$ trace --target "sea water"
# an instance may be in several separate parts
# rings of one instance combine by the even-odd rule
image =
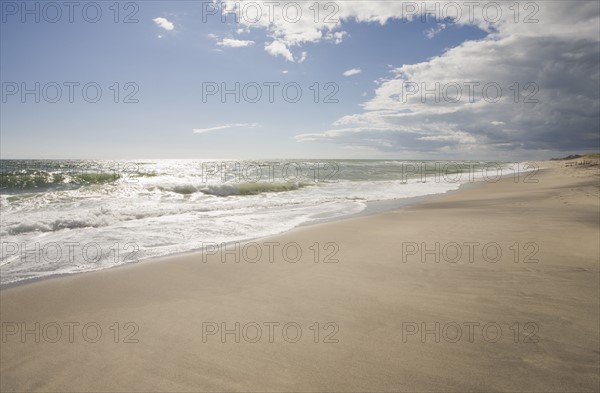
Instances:
[[[353,215],[362,212],[370,201],[390,201],[448,192],[465,183],[477,181],[496,181],[502,177],[517,177],[532,168],[528,165],[492,162],[462,161],[447,162],[388,160],[151,160],[112,161],[90,160],[0,160],[0,234],[1,240],[0,285],[49,276],[98,270],[155,257],[200,250],[207,244],[241,241],[281,233],[303,224]]]

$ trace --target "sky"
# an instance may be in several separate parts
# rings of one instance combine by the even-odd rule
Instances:
[[[83,158],[106,159],[156,158],[291,159],[297,158],[416,159],[541,159],[600,149],[600,3],[596,1],[522,1],[518,2],[386,1],[131,1],[61,2],[1,0],[0,77],[2,84],[0,152],[2,158]]]

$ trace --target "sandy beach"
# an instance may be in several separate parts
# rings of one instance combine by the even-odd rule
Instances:
[[[583,392],[598,391],[600,350],[599,204],[598,167],[565,166],[565,161],[542,162],[543,169],[527,182],[508,177],[494,183],[482,182],[395,211],[297,228],[283,234],[222,250],[159,259],[108,270],[34,282],[0,291],[0,317],[2,324],[0,383],[1,391],[89,392],[186,392],[294,392],[411,392],[516,391]]]

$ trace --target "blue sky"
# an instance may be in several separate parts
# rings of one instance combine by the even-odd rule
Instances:
[[[539,11],[539,15],[547,16],[547,24],[504,26],[486,24],[480,20],[452,24],[439,19],[404,21],[380,1],[381,9],[360,8],[339,10],[337,24],[311,23],[312,15],[305,13],[301,22],[292,24],[284,20],[266,23],[235,22],[230,16],[224,24],[218,15],[207,15],[200,1],[144,1],[120,3],[120,23],[114,23],[113,2],[101,2],[102,16],[97,23],[88,23],[76,8],[73,23],[69,23],[66,7],[58,23],[35,22],[32,14],[21,20],[21,3],[2,1],[1,47],[1,74],[3,93],[15,86],[57,83],[64,94],[56,104],[29,94],[23,103],[19,93],[3,96],[1,126],[2,158],[428,158],[542,158],[565,152],[597,149],[598,97],[592,90],[578,91],[596,86],[598,62],[589,57],[598,52],[598,38],[586,32],[561,31],[560,8]],[[467,102],[449,115],[446,105],[433,102],[388,102],[399,81],[464,82],[465,75],[479,82],[497,81],[506,89],[515,82],[535,82],[541,104],[515,107],[505,103],[471,108]],[[230,94],[224,103],[217,94],[202,101],[203,82],[228,85],[256,83],[262,87],[263,97],[256,103],[236,102]],[[573,69],[575,63],[582,71],[558,82],[549,75],[534,72],[536,58],[527,59],[527,48],[538,48],[541,41],[548,47],[536,55],[547,64]],[[568,99],[569,94],[580,97],[581,105],[558,116],[566,124],[543,126],[555,107],[547,107],[553,96]],[[525,60],[497,64],[496,73],[488,74],[490,53],[498,53],[498,60],[503,62],[502,50],[512,54],[523,50]],[[85,102],[80,87],[92,81],[102,87],[102,96],[97,103]],[[293,82],[302,88],[302,97],[297,103],[286,102],[280,87]],[[335,103],[322,103],[324,96],[334,88],[324,89],[326,82],[336,85]],[[588,3],[590,32],[598,22],[596,8]],[[276,82],[274,102],[268,102],[265,83]],[[69,102],[66,82],[76,82],[73,104]],[[551,24],[560,30],[555,37],[540,33]],[[314,103],[311,86],[319,82],[320,102]],[[137,86],[136,103],[121,102]],[[137,23],[122,23],[122,19],[132,10]],[[274,53],[265,48],[274,41],[283,52]],[[563,58],[564,48],[575,48],[571,57]],[[119,102],[114,103],[114,92],[118,82]],[[582,88],[572,83],[589,78]]]

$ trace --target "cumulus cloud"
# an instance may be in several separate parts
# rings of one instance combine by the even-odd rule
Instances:
[[[320,3],[285,0],[274,2],[257,2],[253,0],[223,0],[221,10],[226,15],[237,9],[240,28],[238,30],[247,31],[251,28],[258,28],[265,29],[276,45],[268,44],[272,49],[267,51],[275,56],[282,56],[288,59],[293,58],[293,49],[307,43],[315,43],[323,41],[330,41],[339,45],[348,34],[342,28],[343,23],[349,22],[386,24],[390,20],[402,20],[406,21],[417,20],[427,13],[425,2],[373,0]],[[473,24],[490,31],[490,23],[479,16],[463,15],[459,18],[454,18],[452,23],[459,25]],[[435,7],[440,9],[437,18],[447,20],[442,17],[447,14],[453,16],[451,9],[455,1],[435,1]],[[505,15],[509,15],[510,10],[506,9]],[[481,5],[477,12],[482,13]],[[436,34],[433,30],[430,34]]]
[[[275,57],[280,56],[284,57],[287,61],[293,62],[294,60],[293,56],[290,50],[286,46],[286,45],[279,41],[276,40],[270,43],[265,44],[265,50],[271,55]]]
[[[443,30],[447,27],[447,25],[443,23],[439,24],[436,27],[428,29],[425,31],[425,35],[430,39],[434,38],[437,35]]]
[[[359,74],[363,71],[359,68],[353,68],[348,70],[344,72],[343,71],[343,76],[348,77]]]
[[[342,43],[345,36],[349,34],[345,31],[339,31],[337,32],[329,32],[326,36],[327,39],[334,42],[336,45]]]
[[[363,111],[339,118],[329,130],[297,135],[295,140],[331,142],[343,146],[372,146],[381,152],[421,152],[463,155],[471,153],[514,154],[525,151],[569,151],[595,149],[598,145],[598,130],[600,126],[600,71],[598,67],[599,43],[597,28],[600,23],[600,4],[591,2],[579,2],[576,8],[567,2],[541,2],[534,16],[541,23],[522,23],[524,15],[515,23],[508,3],[502,4],[504,17],[492,26],[488,20],[475,17],[471,23],[489,32],[484,39],[466,42],[424,62],[393,67],[389,77],[379,80],[374,96],[363,104]],[[359,19],[385,22],[385,16],[365,13]],[[386,140],[385,144],[370,144],[368,140]],[[353,7],[369,7],[360,2],[350,2]]]
[[[317,15],[313,3],[284,0],[270,7],[269,2],[257,2],[250,0],[225,0],[221,9],[225,15],[237,9],[239,22],[242,27],[237,30],[247,32],[251,28],[258,28],[265,29],[273,41],[265,45],[265,50],[273,56],[281,56],[292,62],[296,56],[300,62],[307,58],[305,54],[294,55],[292,50],[296,47],[300,47],[304,43],[314,43],[327,40],[338,44],[342,42],[347,33],[339,30],[340,26],[339,13],[344,6],[336,2],[317,4],[319,9]]]
[[[249,46],[254,45],[254,41],[248,40],[242,40],[227,38],[223,39],[217,43],[217,45],[227,47],[237,48],[240,47],[245,47]]]
[[[425,36],[432,38],[453,26],[475,26],[488,34],[483,40],[465,42],[421,63],[393,65],[387,78],[377,78],[377,87],[362,106],[362,112],[347,115],[335,121],[330,130],[298,135],[297,140],[325,141],[345,146],[369,146],[368,140],[386,140],[376,145],[378,150],[387,152],[412,151],[466,152],[487,150],[503,152],[536,149],[557,149],[572,150],[596,148],[598,144],[600,75],[598,70],[600,5],[597,1],[580,1],[576,4],[564,1],[519,3],[519,15],[515,14],[514,2],[495,2],[477,3],[471,8],[454,1],[419,2],[378,0],[335,2],[327,9],[321,4],[316,23],[313,2],[280,1],[272,8],[261,2],[228,0],[225,5],[242,7],[249,2],[262,7],[259,21],[240,18],[241,29],[264,29],[269,37],[264,49],[273,56],[280,56],[291,62],[307,58],[298,50],[308,43],[328,42],[339,43],[348,38],[343,29],[345,23],[377,23],[383,25],[393,20],[405,23],[423,23]],[[460,100],[453,102],[446,97],[439,102],[430,96],[423,100],[421,94],[408,95],[406,89],[409,83],[427,89],[436,89],[436,83],[440,85],[443,93],[452,96],[456,84],[462,89]],[[488,102],[482,88],[493,82],[503,90],[497,101]],[[281,12],[289,5],[290,9],[300,7],[302,17],[292,22],[295,12]],[[473,100],[467,99],[469,86],[473,86]],[[431,27],[432,12],[437,24]]]
[[[157,17],[152,20],[156,23],[155,24],[167,31],[170,31],[174,29],[174,24],[165,18],[161,17]]]
[[[237,123],[235,124],[227,124],[219,126],[207,128],[197,128],[193,129],[193,133],[200,134],[209,132],[222,130],[232,128],[254,128],[258,126],[258,124],[256,123]]]

